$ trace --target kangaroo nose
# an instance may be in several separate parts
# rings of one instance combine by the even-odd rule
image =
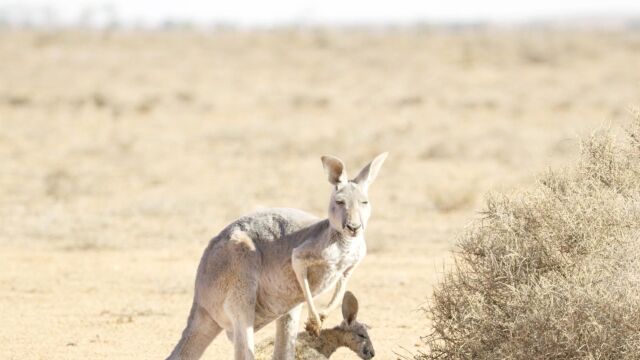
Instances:
[[[375,352],[373,348],[369,349],[366,349],[365,354],[366,355],[368,359],[370,359],[374,357],[375,357]]]
[[[354,232],[361,228],[361,224],[347,223],[346,226],[350,231]]]

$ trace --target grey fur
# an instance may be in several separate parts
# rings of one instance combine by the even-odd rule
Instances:
[[[367,196],[368,186],[384,161],[386,153],[375,158],[357,177],[358,181],[347,181],[344,166],[325,166],[331,178],[337,179],[330,202],[328,219],[323,220],[300,210],[285,208],[273,208],[243,216],[229,225],[210,241],[202,256],[196,277],[193,307],[181,339],[167,360],[198,359],[213,339],[224,329],[234,344],[235,360],[254,360],[254,333],[275,319],[278,323],[273,360],[293,360],[301,304],[306,300],[310,311],[309,330],[319,334],[322,318],[338,304],[344,293],[349,276],[366,254],[366,246],[363,234],[370,212]],[[318,313],[311,299],[334,286],[335,292],[326,310]],[[323,164],[327,158],[335,165],[336,157],[323,157]],[[330,173],[338,170],[345,173]]]

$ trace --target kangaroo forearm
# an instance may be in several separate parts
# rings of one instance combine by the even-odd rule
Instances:
[[[309,315],[312,315],[315,319],[319,318],[319,316],[314,303],[313,301],[313,297],[309,286],[308,279],[305,277],[303,280],[303,289],[306,301],[308,305],[309,311]]]
[[[307,271],[306,267],[299,262],[294,259],[293,265],[295,274],[299,284],[303,292],[304,298],[308,305],[309,311],[309,315],[311,315],[317,319],[319,316],[316,309],[314,304],[313,299],[307,276]]]

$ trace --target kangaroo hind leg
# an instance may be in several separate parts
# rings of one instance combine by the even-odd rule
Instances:
[[[233,328],[234,360],[254,360],[254,327],[255,313],[256,295],[254,286],[246,286],[243,290],[236,292],[227,298],[225,305],[225,311],[230,320],[232,319]]]
[[[276,327],[276,333],[274,349],[272,360],[295,360],[295,344],[298,332],[298,326],[300,315],[302,308],[302,303],[293,308],[288,313],[283,315],[277,320]]]
[[[205,309],[194,302],[189,316],[187,325],[183,332],[180,340],[167,360],[195,360],[199,359],[207,347],[222,330],[222,329],[210,316]]]

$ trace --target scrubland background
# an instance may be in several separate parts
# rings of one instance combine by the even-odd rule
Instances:
[[[360,319],[370,324],[378,359],[392,359],[418,350],[428,322],[420,311],[449,258],[456,237],[477,214],[486,193],[530,186],[541,169],[573,163],[579,148],[578,137],[603,126],[617,129],[630,118],[627,109],[640,102],[640,32],[610,32],[526,30],[443,31],[424,29],[384,30],[329,30],[46,32],[42,31],[0,31],[0,319],[0,359],[118,359],[163,358],[170,352],[185,325],[196,267],[205,244],[226,224],[242,214],[267,206],[295,207],[323,215],[330,191],[319,158],[325,152],[342,157],[353,174],[380,151],[391,153],[370,193],[374,211],[367,234],[369,253],[349,285],[361,302]],[[221,335],[204,355],[209,358],[231,358],[229,342]],[[343,349],[335,358],[351,359],[354,355]],[[258,334],[258,340],[274,333],[271,326]],[[337,311],[326,324],[331,326],[341,318]]]

